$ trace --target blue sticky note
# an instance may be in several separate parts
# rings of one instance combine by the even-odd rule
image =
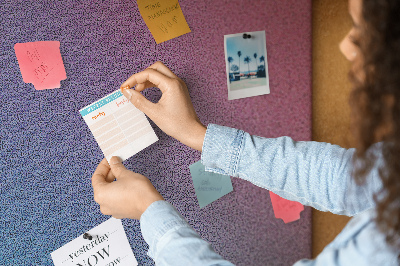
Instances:
[[[195,190],[196,195],[201,209],[202,208],[225,195],[233,191],[232,183],[230,177],[230,176],[223,175],[205,171],[205,167],[199,161],[189,166]]]

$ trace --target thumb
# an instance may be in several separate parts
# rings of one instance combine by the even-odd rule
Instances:
[[[123,92],[124,96],[129,99],[132,104],[141,111],[147,114],[151,111],[154,104],[147,99],[139,92],[135,90],[131,89],[124,89]]]
[[[121,158],[117,157],[118,156],[113,156],[110,160],[109,162],[111,170],[114,175],[117,179],[121,177],[122,177],[123,172],[127,170],[123,164]]]

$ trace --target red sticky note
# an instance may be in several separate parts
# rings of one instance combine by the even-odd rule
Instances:
[[[14,45],[15,52],[17,57],[24,83],[32,83],[37,91],[47,89],[60,88],[60,81],[66,79],[66,74],[60,51],[60,42],[56,41],[38,41],[40,42],[18,43]]]
[[[289,223],[297,220],[300,219],[300,213],[304,210],[304,206],[298,202],[292,201],[287,200],[271,192],[270,191],[270,196],[274,212],[276,218],[278,218],[282,219],[285,223]]]

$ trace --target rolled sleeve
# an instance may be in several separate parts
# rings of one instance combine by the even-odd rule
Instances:
[[[240,153],[242,149],[244,133],[243,131],[232,128],[210,124],[208,126],[203,144],[201,160],[203,165],[205,165],[205,170],[225,175],[236,176],[237,169],[239,164]]]

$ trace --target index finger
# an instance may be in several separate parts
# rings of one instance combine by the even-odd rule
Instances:
[[[173,80],[173,79],[163,74],[156,70],[151,68],[148,68],[143,71],[135,74],[128,78],[121,86],[121,88],[123,88],[127,86],[132,87],[138,84],[149,82],[153,84],[157,87],[164,93],[169,83],[170,84]]]
[[[160,61],[157,61],[157,62],[147,68],[149,68],[154,69],[168,77],[173,78],[178,78],[171,70]]]
[[[110,170],[110,167],[106,159],[107,158],[104,158],[97,167],[92,177],[92,183],[93,189],[100,186],[101,185],[107,184],[106,178]]]
[[[148,69],[153,69],[163,74],[168,77],[175,79],[178,79],[178,77],[166,66],[160,61],[157,61],[157,62],[148,67]],[[146,89],[147,88],[154,87],[156,86],[152,83],[148,81],[146,82],[137,84],[135,90],[140,91],[142,91]],[[125,87],[120,86],[123,88]]]

